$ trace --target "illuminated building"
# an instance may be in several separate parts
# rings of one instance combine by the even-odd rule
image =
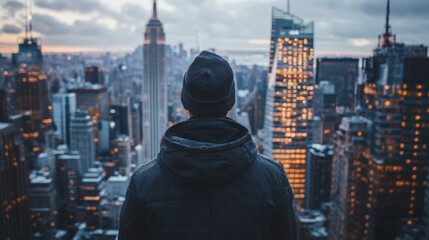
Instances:
[[[59,93],[53,95],[53,101],[52,99],[53,107],[53,120],[57,130],[59,133],[65,144],[70,145],[70,125],[71,117],[76,110],[76,93]]]
[[[370,122],[366,119],[361,117],[344,117],[334,137],[333,149],[331,190],[330,201],[330,213],[329,220],[330,230],[329,230],[332,240],[354,239],[363,239],[363,233],[365,209],[367,203],[365,198],[367,183],[365,171],[368,159],[369,146],[369,137],[368,130]]]
[[[101,221],[100,211],[101,195],[106,185],[104,178],[105,176],[101,169],[91,168],[84,176],[81,181],[80,190],[83,197],[84,215],[87,225],[87,230],[94,230],[100,227]]]
[[[339,117],[336,111],[336,99],[337,95],[335,91],[335,86],[326,81],[322,81],[314,90],[313,107],[314,111],[313,126],[313,143],[324,144],[332,144],[332,137],[339,123]]]
[[[57,215],[58,213],[56,205],[57,204],[55,184],[48,170],[41,170],[35,171],[35,170],[30,173],[29,199],[30,211],[30,216],[32,227],[33,234],[36,233],[41,234],[46,237],[49,233],[53,234],[53,230],[56,226],[57,222]]]
[[[60,227],[64,227],[75,221],[78,197],[78,184],[79,178],[78,174],[79,170],[80,157],[79,152],[75,151],[69,152],[66,150],[58,151],[56,158],[57,189],[57,191],[59,202],[58,201],[59,214],[58,218],[60,221],[59,223]]]
[[[49,108],[50,104],[49,99],[49,95],[46,76],[43,70],[43,59],[41,51],[41,47],[38,39],[32,38],[25,38],[23,42],[19,44],[19,52],[12,55],[12,64],[15,70],[15,89],[16,113],[30,113],[32,118],[32,127],[33,131],[38,132],[42,126],[42,124],[46,126],[50,124],[52,120],[50,118]]]
[[[146,27],[144,42],[144,47],[143,51],[144,55],[143,99],[143,140],[145,159],[146,162],[154,158],[159,151],[161,138],[168,126],[167,99],[166,73],[165,64],[166,55],[165,54],[165,34],[163,30],[163,26],[157,16],[156,0],[153,1],[153,15]]]
[[[22,158],[20,153],[19,146],[15,145],[15,138],[13,125],[0,122],[0,204],[0,239],[29,239],[30,235],[29,231],[28,192],[28,165]]]
[[[130,103],[126,104],[116,105],[111,105],[110,108],[110,117],[111,121],[115,123],[115,130],[113,137],[116,137],[120,135],[124,135],[131,136],[133,132],[131,129],[131,124]]]
[[[124,135],[119,135],[115,140],[115,146],[114,150],[116,155],[116,160],[119,172],[122,175],[127,176],[130,174],[131,166],[131,148],[130,139],[129,137]]]
[[[98,140],[96,137],[98,132],[97,126],[100,119],[108,119],[109,113],[109,101],[107,88],[104,86],[96,84],[90,84],[86,83],[83,87],[79,87],[68,89],[68,93],[76,93],[76,108],[86,110],[90,116],[93,124],[94,132],[94,140],[97,146]]]
[[[78,109],[72,117],[70,127],[70,150],[74,151],[78,151],[80,155],[80,160],[79,164],[78,173],[81,176],[90,168],[92,167],[95,160],[95,145],[93,141],[94,137],[93,124],[90,116],[87,111]]]
[[[321,204],[324,202],[329,202],[330,197],[331,177],[331,169],[333,152],[331,146],[329,145],[312,144],[308,151],[308,169],[307,179],[308,185],[306,209],[321,209]]]
[[[267,92],[266,117],[264,125],[264,131],[266,135],[264,139],[264,153],[283,165],[292,188],[297,204],[303,208],[306,196],[306,169],[307,147],[311,139],[312,120],[313,76],[313,38],[314,26],[313,21],[304,26],[303,20],[295,16],[273,7],[273,22],[272,31],[277,33],[272,43],[273,49],[272,70],[270,74]]]
[[[355,106],[355,86],[357,82],[358,76],[358,69],[359,59],[351,58],[317,58],[316,77],[316,85],[320,84],[322,80],[323,81],[327,81],[334,85],[337,93],[337,106],[345,108],[349,110],[354,110]]]
[[[86,67],[85,70],[85,80],[86,82],[90,82],[92,84],[98,84],[103,85],[104,83],[104,74],[101,67],[93,66],[89,67]]]
[[[374,123],[371,150],[371,156],[368,163],[368,189],[367,210],[368,226],[364,228],[365,238],[370,239],[391,239],[396,236],[403,225],[412,225],[421,223],[423,216],[424,196],[429,155],[428,145],[429,141],[429,87],[428,78],[429,58],[427,58],[427,47],[420,45],[407,45],[395,42],[395,36],[390,32],[389,17],[389,1],[388,3],[385,33],[379,36],[379,43],[372,57],[364,61],[367,78],[363,91],[363,98],[361,104],[361,115],[369,119]]]

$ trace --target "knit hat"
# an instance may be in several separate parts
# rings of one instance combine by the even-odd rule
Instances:
[[[225,116],[235,103],[235,88],[233,72],[228,62],[218,55],[214,53],[206,51],[202,51],[194,60],[187,71],[184,76],[181,94],[181,99],[183,106],[193,114],[199,117],[220,117]]]

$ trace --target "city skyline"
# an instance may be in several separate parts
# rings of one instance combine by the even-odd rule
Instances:
[[[118,2],[104,2],[97,0],[70,3],[66,1],[35,0],[33,10],[34,35],[43,39],[44,52],[87,52],[96,51],[127,52],[138,46],[143,38],[145,20],[151,16],[151,8],[144,1],[130,0]],[[271,6],[286,9],[287,1],[271,0],[267,2],[234,0],[232,1],[218,0],[213,3],[205,1],[197,2],[164,0],[159,2],[165,29],[169,34],[166,44],[176,44],[180,42],[191,48],[196,47],[196,30],[200,30],[202,34],[203,49],[210,48],[225,50],[242,50],[266,52],[269,47],[269,31]],[[315,31],[317,51],[315,53],[316,57],[333,55],[348,56],[367,56],[371,54],[371,50],[376,44],[376,36],[382,26],[372,22],[381,22],[384,17],[383,2],[363,0],[349,2],[329,0],[323,3],[313,0],[291,1],[291,11],[295,14],[309,20],[315,21]],[[392,1],[392,24],[399,37],[398,42],[429,44],[429,34],[418,30],[429,27],[424,15],[429,8],[429,2],[422,0],[414,0],[410,2]],[[0,51],[4,53],[16,52],[16,45],[24,30],[24,0],[20,1],[5,1],[0,12],[3,22],[0,26]],[[109,40],[100,43],[100,38]]]

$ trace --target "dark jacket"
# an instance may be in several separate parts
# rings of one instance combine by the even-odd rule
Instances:
[[[287,178],[282,166],[266,156],[259,155],[247,129],[233,120],[226,118],[193,118],[168,128],[162,140],[161,149],[157,157],[140,168],[132,176],[120,217],[119,239],[226,239],[278,239],[287,240],[296,238],[296,223],[292,205],[293,195]]]

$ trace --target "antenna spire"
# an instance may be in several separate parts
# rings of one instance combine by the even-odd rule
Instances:
[[[388,0],[387,3],[386,21],[385,30],[385,34],[386,36],[390,34],[390,28],[391,28],[389,24],[390,10],[390,0]]]
[[[157,4],[156,0],[153,0],[153,15],[152,19],[157,19],[157,9],[156,6],[157,8]]]
[[[290,13],[290,0],[287,0],[287,12]]]

